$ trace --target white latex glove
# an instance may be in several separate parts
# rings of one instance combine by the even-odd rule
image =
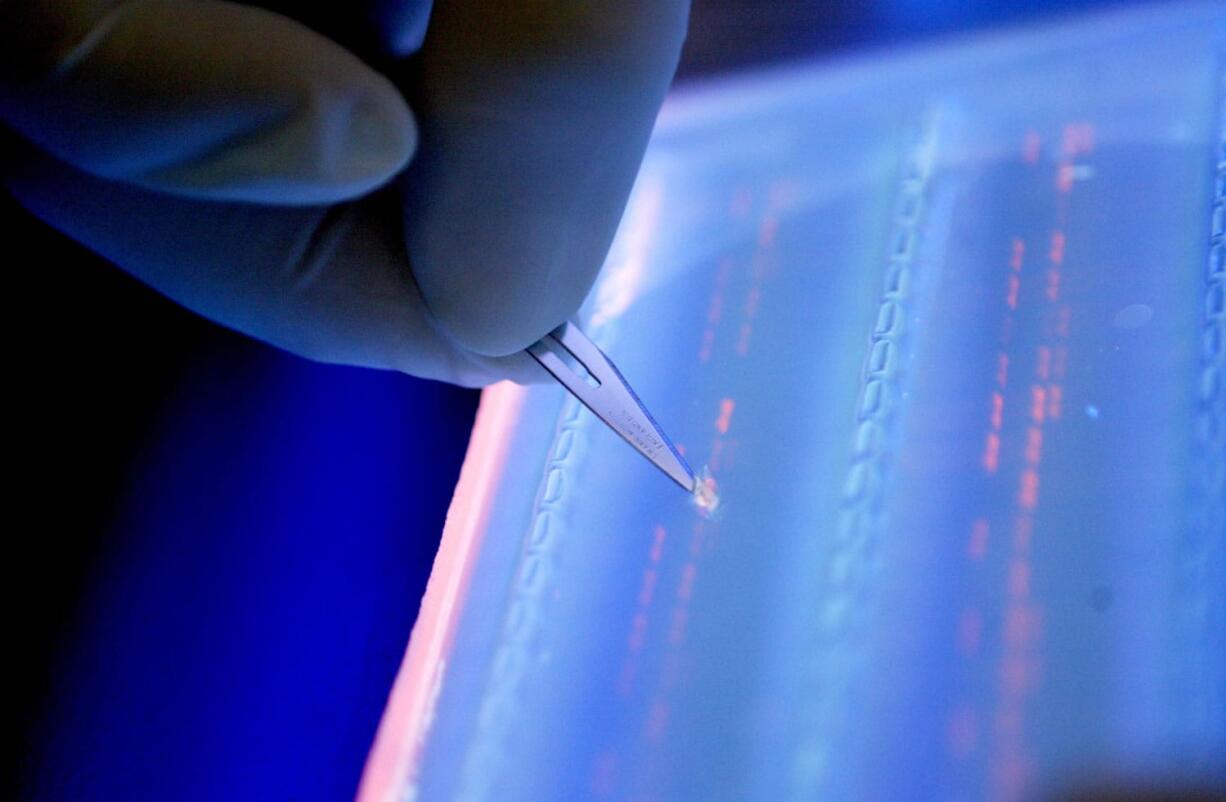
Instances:
[[[520,351],[577,311],[608,249],[684,40],[687,0],[451,0],[435,6],[409,0],[355,0],[308,18],[312,28],[271,10],[211,0],[0,0],[0,119],[19,135],[6,145],[0,180],[32,212],[190,309],[248,334],[313,359],[392,369],[472,386],[507,378],[530,382],[545,375]],[[399,74],[397,83],[359,58]]]

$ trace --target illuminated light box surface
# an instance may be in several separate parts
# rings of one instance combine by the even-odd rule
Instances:
[[[556,386],[488,389],[423,610],[365,773],[360,800],[704,800],[1019,799],[1102,780],[1216,776],[1226,764],[1226,556],[1223,329],[1226,197],[1222,7],[1168,7],[849,65],[781,71],[685,91],[667,104],[607,266],[582,318],[586,331],[614,359],[696,470],[708,466],[722,493],[721,516],[704,520],[688,497]]]

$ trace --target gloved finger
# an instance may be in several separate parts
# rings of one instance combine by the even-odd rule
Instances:
[[[467,352],[440,332],[430,317],[408,270],[401,231],[400,198],[393,187],[354,202],[328,207],[278,207],[177,198],[90,176],[39,153],[31,153],[5,180],[12,195],[35,214],[185,306],[216,321],[280,347],[315,360],[397,370],[467,386],[479,386],[506,378],[526,383],[549,378],[525,353],[495,359]]]
[[[298,0],[249,0],[249,4],[258,6],[297,20],[344,46],[364,59],[376,62],[388,58],[403,57],[418,51],[423,42],[432,6],[431,0],[357,0],[305,3]]]
[[[659,107],[673,75],[686,29],[687,0],[438,0],[421,55],[420,83],[410,93],[421,124],[421,146],[407,174],[406,237],[412,267],[428,307],[449,333],[467,349],[495,356],[522,349],[574,313],[592,284],[615,232]]]
[[[0,118],[60,159],[94,175],[187,196],[284,204],[317,204],[363,195],[401,170],[416,146],[416,128],[404,100],[390,82],[338,45],[294,21],[263,10],[212,0],[133,0],[117,4],[92,0],[5,0],[0,15]]]

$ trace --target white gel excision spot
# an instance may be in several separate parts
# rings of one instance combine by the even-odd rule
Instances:
[[[704,517],[709,518],[714,516],[720,505],[720,498],[715,480],[710,474],[709,470],[705,469],[697,479],[693,491],[693,498],[695,505]]]

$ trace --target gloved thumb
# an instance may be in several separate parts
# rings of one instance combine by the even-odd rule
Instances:
[[[263,10],[215,0],[6,0],[0,7],[0,119],[59,159],[93,175],[188,197],[282,204],[324,204],[361,195],[388,180],[404,166],[416,146],[416,130],[408,108],[393,84],[336,43],[285,17]]]

